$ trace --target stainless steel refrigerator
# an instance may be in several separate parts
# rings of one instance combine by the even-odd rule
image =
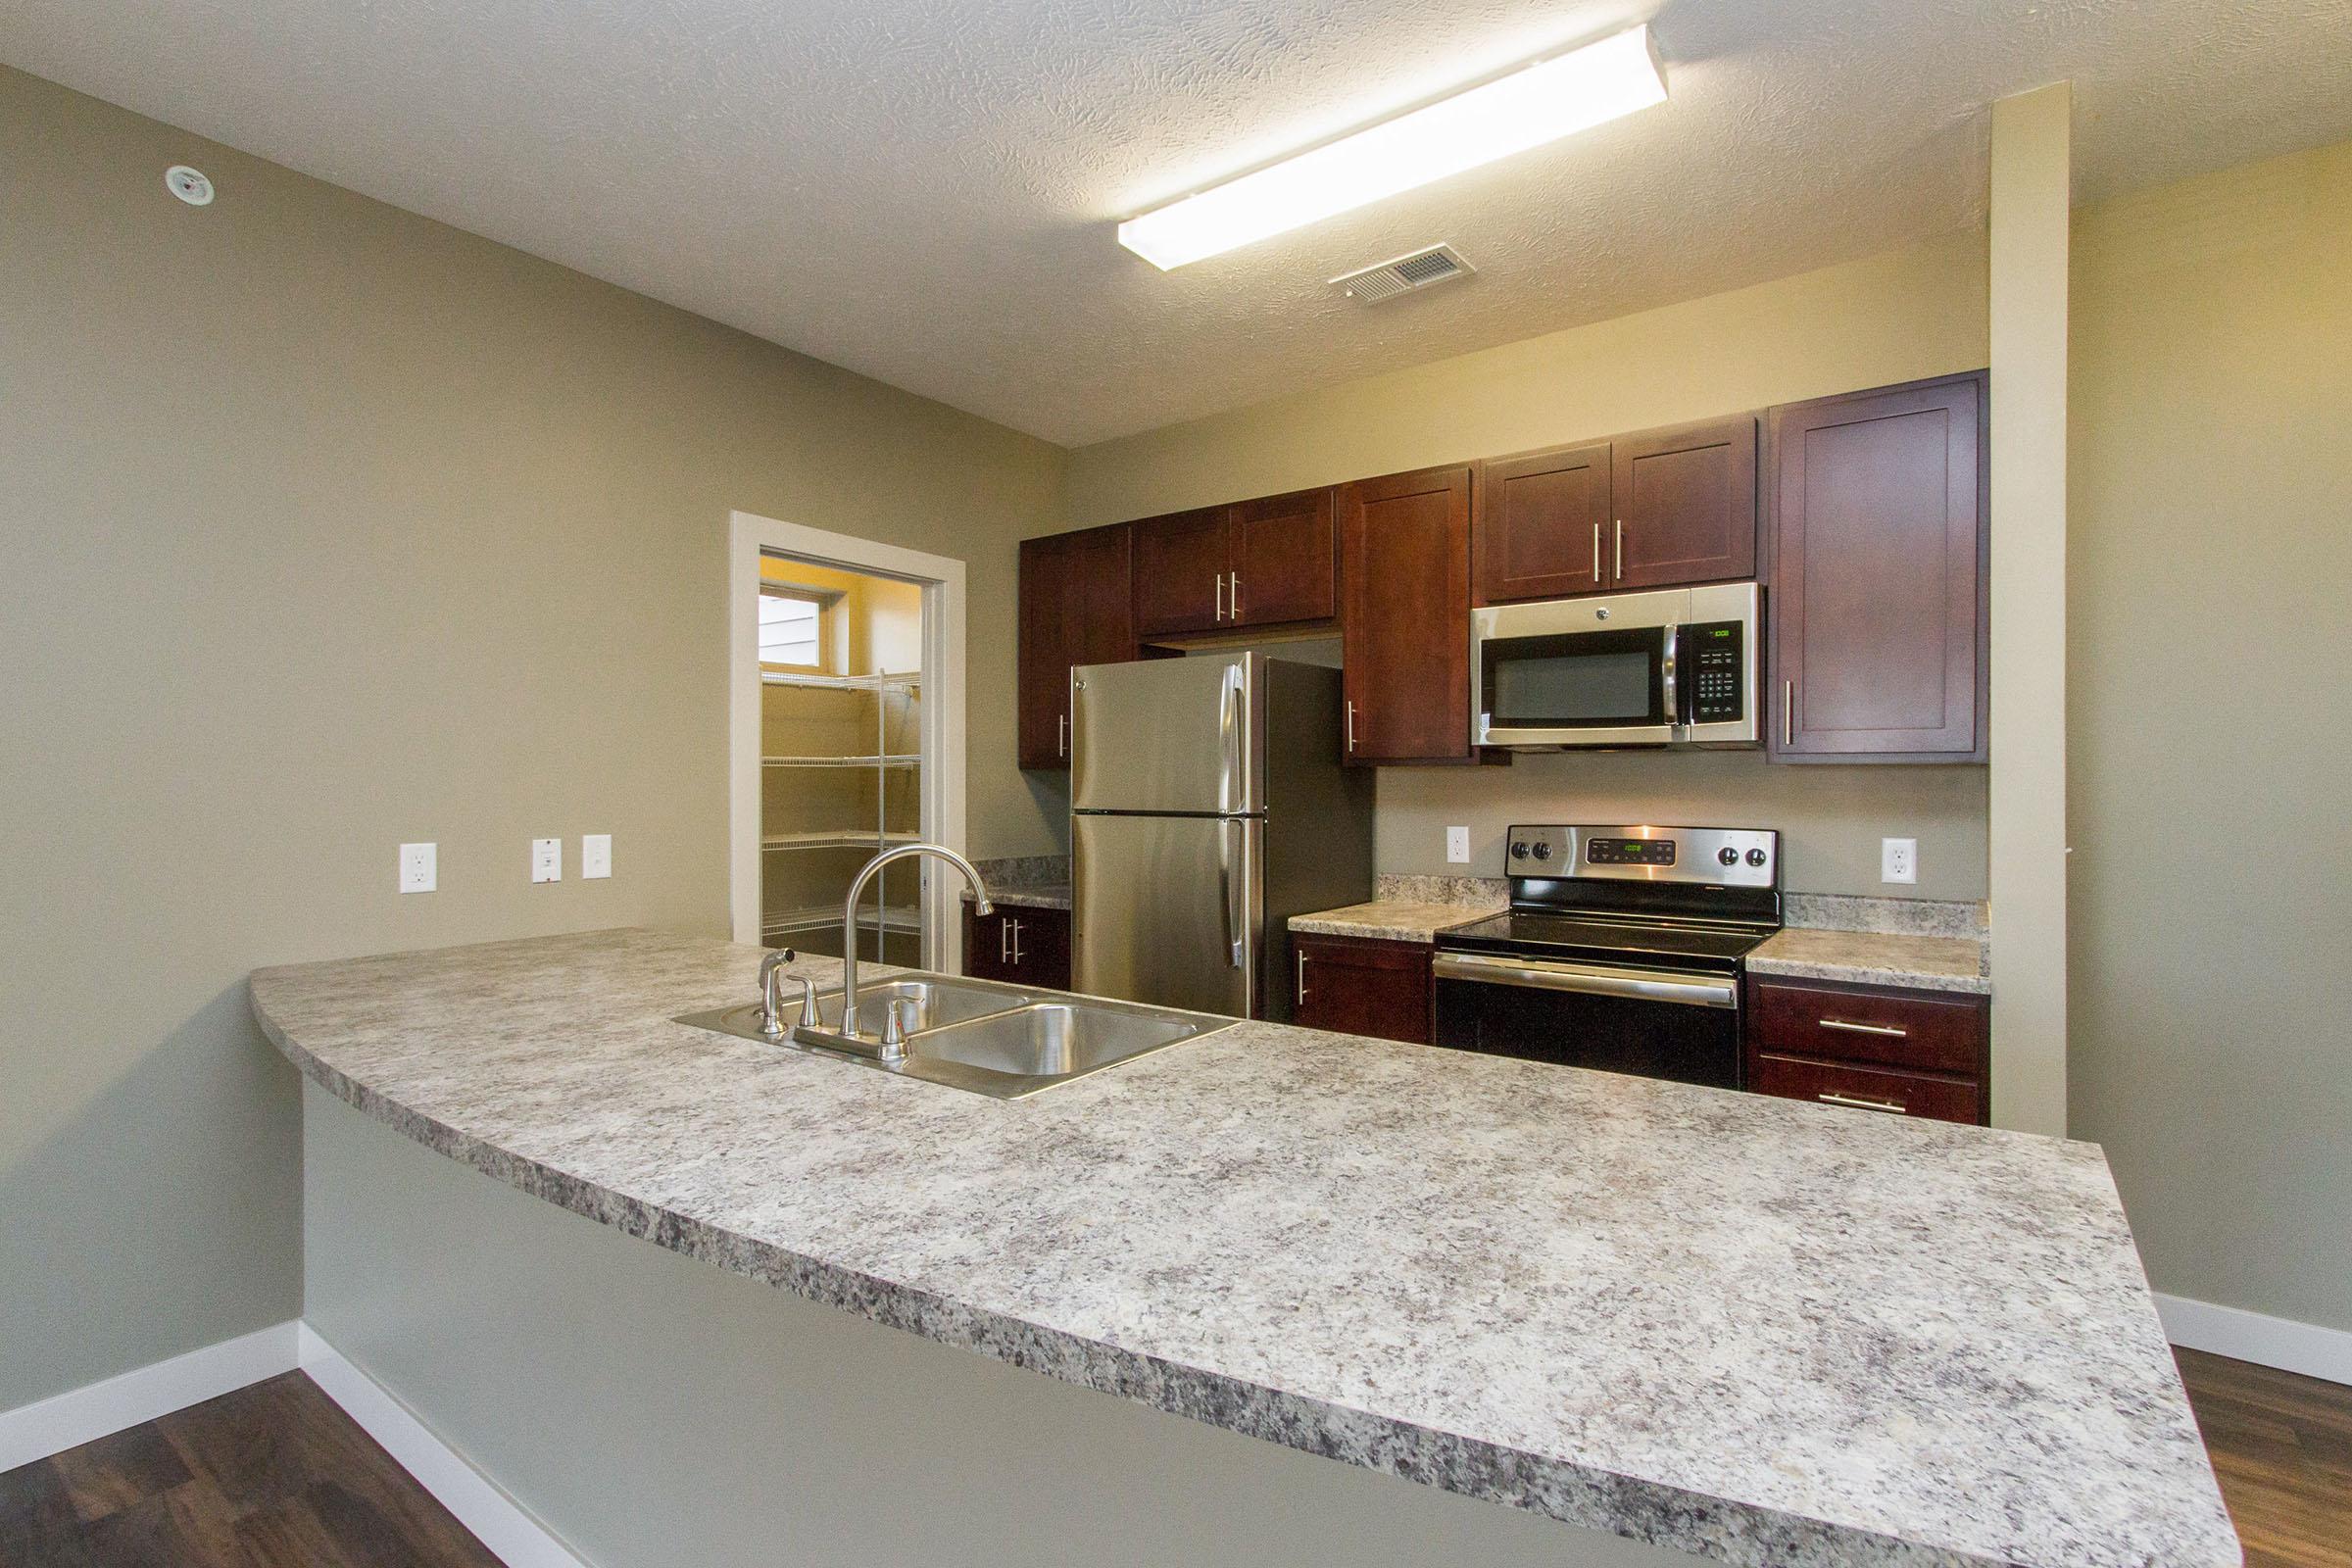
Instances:
[[[1244,653],[1081,666],[1073,671],[1072,804],[1073,986],[1083,993],[1227,1014],[1282,1020],[1291,1017],[1289,916],[1370,899],[1373,881],[1373,781],[1370,769],[1344,766],[1340,671]]]

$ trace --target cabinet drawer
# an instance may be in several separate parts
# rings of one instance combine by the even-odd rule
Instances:
[[[1976,1125],[1984,1123],[1982,1092],[1975,1082],[1892,1070],[1761,1054],[1752,1058],[1749,1088],[1754,1093],[1840,1105],[1867,1111]]]
[[[1984,998],[1787,981],[1752,976],[1749,995],[1754,1042],[1764,1052],[1980,1077],[1984,1071],[1987,1037]]]

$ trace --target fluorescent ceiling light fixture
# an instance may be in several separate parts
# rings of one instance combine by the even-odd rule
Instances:
[[[1665,101],[1666,83],[1646,26],[1637,27],[1518,69],[1510,74],[1128,220],[1117,226],[1120,243],[1165,270],[1384,199]]]

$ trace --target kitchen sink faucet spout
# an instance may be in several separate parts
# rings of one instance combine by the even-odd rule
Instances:
[[[858,903],[868,882],[885,866],[901,858],[928,856],[947,861],[961,873],[973,891],[975,914],[986,916],[994,910],[979,872],[964,856],[943,846],[920,842],[890,849],[872,858],[853,880],[845,900],[843,930],[843,1008],[840,1028],[843,1035],[855,1038],[858,1031],[857,919]]]

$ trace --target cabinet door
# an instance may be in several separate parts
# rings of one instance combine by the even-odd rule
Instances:
[[[1423,1044],[1430,1043],[1432,948],[1424,944],[1298,935],[1293,937],[1293,1019],[1298,1026]]]
[[[1769,739],[1776,760],[1940,761],[1983,760],[1985,687],[1983,376],[1968,375],[1788,406],[1770,415],[1774,554],[1771,613],[1777,705]]]
[[[1591,593],[1605,587],[1613,537],[1610,443],[1598,442],[1483,464],[1477,487],[1473,553],[1478,606]]]
[[[1469,760],[1468,640],[1471,469],[1464,465],[1349,483],[1340,490],[1343,670],[1348,760],[1360,762]]]
[[[1070,743],[1069,675],[1072,665],[1129,661],[1136,657],[1130,580],[1130,529],[1124,523],[1021,542],[1019,560],[1017,738],[1019,767],[1034,769],[1067,768]]]
[[[1009,906],[998,906],[989,916],[975,915],[971,905],[962,906],[965,938],[964,972],[969,977],[1017,983],[1018,977],[1012,957],[1010,920],[1012,911]]]
[[[1231,507],[1220,506],[1134,522],[1134,617],[1137,634],[1144,636],[1215,629],[1228,622],[1226,574],[1230,564],[1229,531]]]
[[[1757,520],[1756,502],[1757,446],[1755,417],[1744,416],[1619,438],[1612,441],[1612,501],[1616,518],[1607,543],[1612,586],[1630,589],[1753,577],[1756,564]]]
[[[1070,985],[1069,915],[1063,910],[1013,906],[1002,910],[1009,935],[1010,972],[1007,977],[1023,984],[1066,991]]]
[[[1065,602],[1071,535],[1022,540],[1018,555],[1017,765],[1025,769],[1067,767],[1068,683],[1069,661],[1064,638]]]
[[[1232,552],[1228,585],[1228,619],[1244,626],[1333,618],[1337,612],[1336,553],[1332,491],[1326,488],[1242,503],[1232,509]]]

